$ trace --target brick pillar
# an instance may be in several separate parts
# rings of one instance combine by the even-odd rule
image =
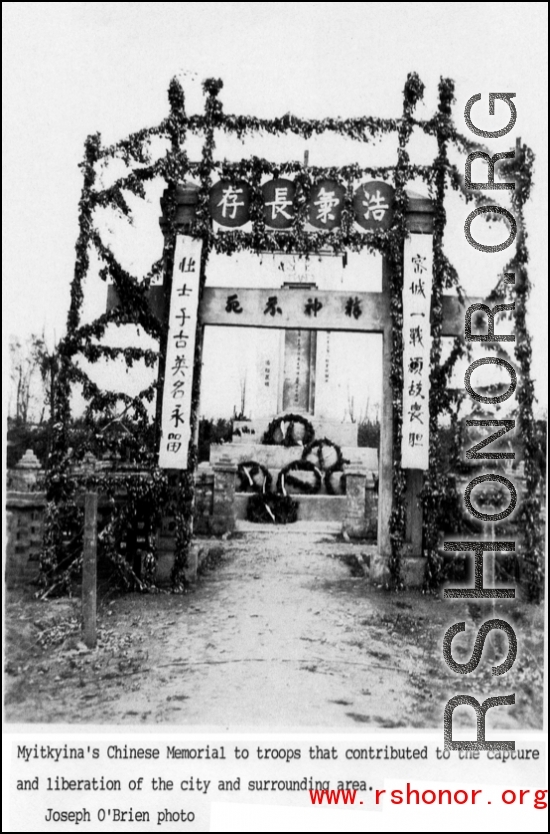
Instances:
[[[360,538],[366,536],[367,532],[367,523],[365,511],[365,490],[366,474],[364,468],[350,466],[346,471],[346,509],[342,527],[343,531],[353,538]]]
[[[235,485],[237,466],[228,456],[224,456],[213,465],[214,477],[213,502],[213,512],[211,524],[212,534],[219,535],[234,530],[235,524]]]

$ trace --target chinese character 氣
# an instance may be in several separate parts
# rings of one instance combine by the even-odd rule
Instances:
[[[196,263],[194,258],[188,257],[190,258],[184,257],[179,265],[179,270],[182,272],[194,272]]]
[[[318,312],[322,309],[323,305],[317,298],[309,298],[305,306],[304,311],[308,316],[314,315],[316,317]]]
[[[410,357],[409,364],[409,372],[412,374],[416,374],[421,375],[423,368],[423,357],[420,356]]]
[[[427,270],[425,263],[427,258],[418,254],[413,256],[411,260],[414,266],[414,272],[418,274],[419,273],[421,274]]]
[[[264,315],[269,313],[273,318],[277,313],[282,314],[281,308],[277,306],[278,302],[277,296],[272,296],[268,298],[264,311]]]
[[[228,187],[223,189],[221,201],[217,205],[222,207],[222,215],[224,218],[235,219],[236,217],[237,209],[241,206],[245,205],[244,201],[240,202],[238,200],[238,196],[243,193],[243,188],[235,188],[231,186]],[[233,214],[229,214],[230,210]]]
[[[362,314],[362,309],[360,299],[357,297],[353,298],[349,297],[345,305],[345,314],[350,317],[352,316],[357,320]]]
[[[279,214],[283,215],[286,219],[292,219],[292,215],[287,213],[285,210],[286,207],[292,205],[292,200],[287,199],[288,193],[288,187],[279,187],[275,189],[275,197],[273,201],[266,202],[265,205],[272,207],[272,212],[271,219],[274,220]]]
[[[386,211],[389,207],[388,203],[384,201],[384,198],[380,195],[380,191],[376,189],[376,195],[371,195],[365,189],[364,194],[366,199],[362,201],[362,205],[366,207],[364,214],[365,219],[369,220],[371,214],[374,219],[378,221],[382,220]]]
[[[237,294],[228,295],[225,309],[227,313],[233,312],[239,314],[243,312],[243,309],[240,305]]]
[[[340,199],[336,197],[334,191],[326,191],[324,187],[322,187],[319,192],[318,199],[314,201],[314,205],[318,207],[318,213],[316,219],[326,224],[327,220],[334,220],[335,216],[331,211],[339,204]]]
[[[417,327],[410,328],[410,338],[409,343],[415,346],[418,344],[423,346],[422,333],[422,328],[419,326],[415,326]]]

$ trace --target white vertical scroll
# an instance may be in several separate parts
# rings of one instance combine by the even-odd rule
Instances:
[[[413,234],[404,242],[403,324],[404,351],[403,356],[403,418],[401,451],[403,468],[426,470],[429,465],[429,408],[431,339],[430,308],[432,285],[433,253],[433,235]]]
[[[188,464],[188,449],[191,436],[190,424],[195,341],[197,325],[199,285],[202,241],[186,235],[178,235],[176,241],[169,316],[169,324],[162,411],[161,440],[159,456],[159,468],[186,469]]]

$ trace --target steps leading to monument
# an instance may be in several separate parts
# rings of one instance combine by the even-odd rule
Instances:
[[[356,423],[329,420],[305,414],[303,416],[310,422],[314,429],[316,439],[327,438],[341,446],[357,447],[358,427]],[[248,443],[253,439],[261,445],[264,434],[272,419],[263,418],[249,421],[235,421],[233,427],[233,443]],[[276,416],[285,416],[281,414]]]
[[[298,503],[298,522],[317,522],[322,523],[329,522],[337,524],[340,530],[345,515],[347,500],[345,496],[301,495],[292,496]],[[247,505],[251,493],[236,493],[234,505],[235,509],[235,519],[246,520],[247,514]],[[289,526],[295,527],[295,523]]]
[[[313,535],[311,534],[326,535],[336,537],[341,534],[341,523],[328,521],[298,521],[288,525],[278,525],[258,524],[241,519],[237,519],[235,523],[235,531],[241,533],[254,534],[260,537],[272,537],[275,535],[288,536],[292,534]]]
[[[255,461],[265,466],[269,469],[278,471],[288,464],[302,457],[303,447],[299,446],[286,447],[278,445],[266,445],[249,441],[236,443],[214,445],[210,446],[210,465],[215,465],[222,459],[229,459],[235,463],[247,461]],[[367,475],[378,474],[378,452],[376,448],[351,446],[341,446],[343,459],[350,461],[351,465],[365,468]]]

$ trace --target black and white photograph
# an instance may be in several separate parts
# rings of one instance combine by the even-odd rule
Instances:
[[[353,790],[353,800],[385,818],[374,830],[430,830],[422,807],[392,825],[375,759],[392,759],[382,778],[407,780],[429,758],[424,783],[445,786],[446,758],[456,783],[501,785],[498,829],[484,816],[479,830],[536,830],[545,807],[547,323],[546,6],[541,3],[10,3],[4,4],[4,455],[5,465],[3,703],[4,757],[14,772],[2,782],[10,807],[9,830],[174,830],[294,830],[264,813],[259,828],[234,828],[215,803],[315,804],[314,793]],[[154,759],[165,757],[200,760],[182,776],[190,792],[205,773],[214,780],[194,810],[176,817],[162,795],[139,807],[138,796],[92,797],[93,758],[106,765],[93,776],[120,775],[126,758]],[[354,807],[317,830],[365,830]],[[210,772],[230,756],[234,770]]]

